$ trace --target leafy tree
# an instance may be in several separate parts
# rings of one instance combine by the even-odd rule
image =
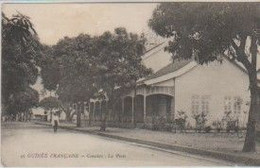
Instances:
[[[31,93],[30,85],[33,85],[36,81],[38,74],[37,63],[40,56],[40,47],[36,31],[34,29],[29,17],[26,16],[19,13],[16,15],[14,15],[10,18],[6,17],[4,13],[2,13],[2,104],[7,113],[15,113],[19,111],[19,109],[15,108],[15,111],[8,111],[11,109],[13,109],[12,104],[14,102],[14,98],[19,97],[26,98],[20,95],[26,95]],[[29,107],[28,104],[35,104],[32,102],[27,102],[21,100],[20,103],[25,102],[23,109],[27,109]],[[21,106],[21,104],[18,105]]]
[[[51,50],[47,50],[46,58],[42,64],[42,73],[44,86],[49,90],[56,90],[56,93],[63,104],[67,104],[66,112],[68,115],[71,111],[68,105],[72,103],[75,103],[87,101],[95,96],[100,98],[100,95],[105,94],[108,99],[108,109],[111,109],[115,100],[119,98],[119,94],[135,85],[135,81],[149,72],[141,63],[141,56],[144,51],[144,47],[145,39],[138,37],[138,35],[126,32],[125,28],[117,28],[114,33],[106,32],[102,35],[92,37],[85,34],[80,34],[79,36],[71,38],[66,37],[53,46]],[[78,110],[77,126],[80,126],[80,110]],[[52,64],[47,63],[49,59]],[[101,96],[103,100],[106,96]],[[106,125],[103,124],[102,130]],[[104,117],[104,123],[105,123],[106,117]]]
[[[141,61],[141,57],[145,50],[145,38],[140,37],[136,34],[128,33],[125,28],[116,28],[113,33],[109,32],[106,32],[99,36],[96,44],[97,50],[96,55],[98,66],[98,71],[94,79],[95,86],[103,95],[101,99],[107,99],[107,107],[104,115],[100,130],[105,131],[106,127],[106,120],[110,110],[112,111],[116,102],[120,99],[120,95],[130,89],[134,88],[137,80],[143,77],[151,72],[151,71],[144,66]]]
[[[51,97],[47,97],[41,100],[39,105],[46,110],[51,111],[54,109],[56,109],[60,108],[61,104],[61,102],[55,97],[49,96]]]
[[[257,29],[259,30],[260,19],[259,18],[260,14],[256,14],[260,7],[259,3],[177,3],[160,3],[154,11],[152,17],[149,21],[149,25],[158,35],[172,39],[166,50],[172,53],[173,58],[182,58],[187,59],[195,55],[197,61],[201,64],[217,60],[226,53],[231,60],[242,63],[246,70],[247,70],[250,84],[251,102],[248,121],[247,132],[243,149],[244,152],[255,151],[255,128],[257,111],[259,114],[259,109],[257,106],[258,92],[256,71],[257,47],[259,47],[259,35],[257,38]]]
[[[9,104],[9,105],[6,110],[10,113],[8,114],[14,114],[14,115],[23,113],[24,115],[25,113],[26,120],[28,119],[29,115],[29,109],[34,108],[32,107],[37,107],[39,103],[39,95],[37,91],[29,87],[22,91],[21,91],[17,93],[10,97]]]
[[[53,47],[49,46],[43,46],[42,52],[43,50],[43,55],[41,59],[40,64],[41,69],[40,73],[42,80],[42,84],[44,88],[45,89],[51,92],[55,92],[57,89],[58,83],[60,79],[59,63],[55,58],[53,54]]]
[[[50,112],[52,118],[52,113],[54,109],[60,109],[62,105],[62,104],[58,99],[58,98],[50,96],[51,97],[47,97],[41,100],[39,104],[44,110],[45,108],[45,110]]]
[[[41,73],[44,87],[50,91],[55,91],[59,98],[63,103],[62,107],[66,114],[68,121],[72,109],[70,107],[71,104],[81,102],[88,101],[93,95],[95,91],[93,88],[93,74],[96,68],[95,69],[96,64],[94,55],[95,47],[94,43],[95,39],[85,34],[80,34],[79,36],[71,38],[66,37],[61,40],[55,45],[51,47],[46,48],[45,57],[42,62],[41,66],[42,70]],[[80,126],[80,117],[77,120],[77,125]],[[80,113],[79,109],[77,113]],[[82,115],[78,114],[79,117]]]

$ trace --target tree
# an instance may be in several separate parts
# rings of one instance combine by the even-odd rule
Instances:
[[[66,37],[53,46],[51,50],[47,50],[46,58],[42,64],[42,70],[43,84],[47,89],[56,90],[56,93],[61,101],[65,104],[79,103],[78,106],[82,105],[84,101],[89,102],[89,99],[95,96],[99,97],[104,93],[108,98],[108,109],[112,109],[112,105],[119,97],[119,93],[134,86],[136,80],[151,72],[143,66],[141,62],[141,56],[144,51],[144,47],[145,39],[138,36],[138,35],[126,32],[125,28],[116,28],[114,34],[106,31],[103,35],[92,37],[86,34],[80,34],[79,36],[71,38]],[[80,111],[78,108],[77,113],[77,126],[80,126]],[[107,111],[104,117],[104,123],[105,123]],[[47,63],[49,59],[52,64]],[[103,95],[102,100],[106,97]],[[106,126],[103,125],[102,129]],[[114,89],[118,87],[116,91]]]
[[[6,17],[4,13],[2,13],[2,104],[5,109],[8,110],[7,113],[18,113],[19,109],[15,107],[15,111],[8,111],[14,108],[9,106],[13,106],[14,98],[17,97],[26,98],[20,95],[31,93],[30,85],[33,85],[36,81],[38,74],[37,63],[40,56],[40,45],[38,41],[37,33],[34,29],[29,17],[26,16],[19,13],[16,15],[14,15],[10,18]],[[24,108],[28,108],[28,104],[33,103],[24,101]],[[21,104],[18,105],[21,106]]]
[[[93,96],[94,92],[96,92],[93,88],[93,74],[96,70],[95,66],[96,66],[95,58],[93,52],[95,49],[95,44],[94,46],[95,39],[86,34],[80,34],[79,36],[71,38],[66,37],[60,40],[56,45],[46,48],[45,57],[42,62],[41,67],[42,69],[41,74],[43,81],[44,88],[50,91],[54,91],[58,96],[59,100],[61,100],[63,105],[62,108],[66,113],[67,119],[70,119],[71,108],[70,107],[71,104],[76,103],[87,101]],[[77,126],[80,126],[80,112],[81,111],[77,110]]]
[[[41,72],[40,70],[40,75],[42,79],[42,84],[44,88],[45,89],[51,92],[55,92],[57,90],[58,84],[60,80],[60,74],[59,63],[55,58],[53,52],[53,47],[51,46],[44,45],[42,51],[43,51],[43,55],[40,62]]]
[[[59,102],[58,98],[50,96],[51,97],[47,97],[41,100],[39,104],[43,109],[50,112],[52,118],[53,109],[54,110],[55,109],[60,109],[62,105],[60,101]]]
[[[171,39],[166,50],[172,53],[173,59],[188,59],[195,55],[195,60],[202,64],[217,60],[225,54],[232,60],[242,63],[248,74],[250,86],[249,87],[251,95],[251,102],[248,121],[247,130],[243,151],[246,152],[255,152],[255,134],[256,116],[260,108],[257,107],[258,92],[256,71],[257,47],[259,47],[259,39],[255,30],[259,29],[260,20],[256,12],[260,7],[260,3],[179,3],[160,3],[154,11],[152,17],[149,21],[149,25],[155,32],[161,36],[166,37]]]
[[[101,100],[106,99],[107,102],[105,114],[103,116],[102,122],[100,130],[105,132],[106,128],[106,122],[109,111],[113,110],[115,104],[123,93],[130,90],[134,88],[137,80],[149,74],[151,70],[146,68],[141,61],[141,57],[145,50],[145,38],[140,37],[136,34],[128,33],[125,28],[116,28],[113,33],[109,32],[103,33],[98,39],[96,45],[97,49],[96,54],[97,62],[99,65],[97,74],[94,79],[95,86],[99,92],[99,98],[101,94]]]
[[[24,114],[26,121],[29,117],[30,113],[29,114],[29,109],[34,108],[32,107],[37,107],[39,103],[39,95],[37,91],[29,87],[22,91],[21,91],[17,93],[10,97],[9,104],[7,111],[10,113],[8,114],[14,114],[12,115],[20,114],[18,115]]]

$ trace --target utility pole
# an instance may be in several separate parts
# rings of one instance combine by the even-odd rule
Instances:
[[[77,111],[77,127],[81,127],[81,102],[78,102],[77,105],[76,109]]]
[[[254,20],[255,22],[255,26],[254,33],[256,34],[257,42],[258,40],[258,45],[260,45],[260,5],[256,5],[255,12],[255,16]],[[258,110],[256,116],[257,116],[256,131],[257,136],[259,136],[260,134],[260,110]],[[256,109],[260,109],[260,86],[258,86],[257,89],[258,93],[257,102],[257,106],[258,108]],[[257,59],[257,57],[260,55],[257,55],[256,58]],[[257,60],[255,61],[257,62]]]

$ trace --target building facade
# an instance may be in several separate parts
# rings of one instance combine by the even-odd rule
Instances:
[[[130,125],[151,127],[155,119],[161,119],[165,122],[169,123],[185,115],[186,125],[192,128],[196,127],[196,116],[203,114],[207,125],[210,126],[228,119],[234,120],[240,128],[246,128],[247,120],[250,102],[250,97],[248,77],[246,71],[237,64],[224,57],[221,63],[216,61],[205,65],[198,65],[195,61],[189,60],[183,60],[172,62],[170,53],[163,50],[167,43],[163,43],[148,51],[143,57],[143,63],[148,67],[154,70],[153,74],[145,78],[138,81],[138,85],[136,89],[121,97],[121,101],[117,102],[117,106],[111,113],[108,120],[112,125],[118,123],[122,126]],[[90,104],[90,113],[95,121],[99,121],[102,117],[102,112],[105,107],[105,102],[101,102],[97,100],[93,100]]]

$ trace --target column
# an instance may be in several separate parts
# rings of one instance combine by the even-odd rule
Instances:
[[[89,112],[88,116],[89,122],[89,126],[91,126],[91,118],[92,120],[91,115],[91,101],[89,99],[89,105],[88,103],[89,107]]]
[[[91,107],[91,103],[90,100],[88,106],[89,104],[89,110],[88,117],[90,121],[91,109],[90,105]]]
[[[143,110],[144,114],[144,118],[143,119],[145,124],[146,118],[146,95],[144,95],[144,99],[143,104],[144,102],[143,106],[144,104]]]
[[[174,120],[175,118],[175,97],[172,97],[171,102],[171,108],[170,112],[171,110],[171,114],[170,117],[171,115],[171,120]]]
[[[134,115],[135,111],[135,107],[134,109],[135,105],[135,97],[132,97],[132,124],[134,124],[135,120],[134,122],[135,118],[135,113]]]
[[[102,105],[102,101],[100,101],[100,121],[102,121],[103,117],[103,112]]]
[[[77,127],[81,127],[81,102],[77,102],[77,109],[76,107],[77,111],[76,110],[77,113]]]
[[[122,99],[122,113],[121,118],[122,116],[121,120],[121,122],[124,116],[124,96]]]
[[[94,100],[93,105],[94,103],[93,108],[93,122],[95,120],[95,116],[96,106],[95,108],[96,102]]]

